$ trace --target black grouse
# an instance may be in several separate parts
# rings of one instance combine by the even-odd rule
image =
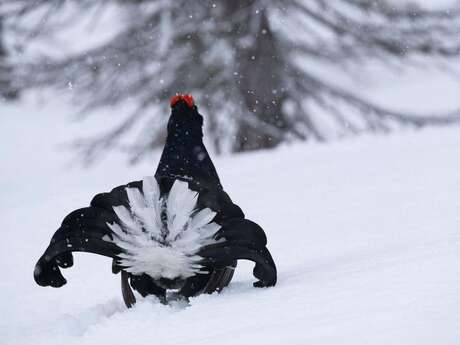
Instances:
[[[143,296],[154,294],[165,301],[167,289],[175,289],[180,296],[188,297],[221,290],[230,283],[238,259],[250,260],[255,263],[253,274],[258,280],[254,283],[254,287],[267,287],[275,285],[277,277],[276,266],[268,249],[266,235],[260,226],[246,218],[240,207],[234,204],[223,188],[215,168],[203,143],[203,119],[190,95],[176,95],[171,100],[172,112],[168,123],[166,143],[155,175],[117,187],[107,193],[96,194],[88,207],[75,210],[65,217],[60,227],[54,234],[48,247],[35,266],[34,275],[35,281],[42,286],[62,287],[66,282],[59,269],[73,266],[73,251],[89,252],[113,258],[113,273],[121,273],[123,298],[128,308],[136,302],[131,287]]]

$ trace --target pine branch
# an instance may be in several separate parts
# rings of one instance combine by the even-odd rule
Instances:
[[[345,72],[371,60],[379,61],[388,67],[402,72],[407,65],[417,63],[420,57],[439,57],[446,61],[456,58],[460,55],[460,5],[444,10],[429,10],[414,6],[390,6],[387,1],[353,0],[277,0],[273,1],[251,0],[226,0],[221,2],[189,1],[114,0],[110,2],[91,0],[72,2],[78,9],[80,18],[95,14],[91,11],[110,3],[126,11],[126,21],[121,31],[100,46],[60,58],[49,55],[34,57],[15,67],[16,76],[23,88],[51,87],[62,88],[71,83],[73,92],[82,112],[90,113],[94,109],[115,105],[120,106],[128,102],[138,104],[135,112],[117,115],[117,124],[98,137],[80,140],[76,144],[86,163],[94,161],[112,149],[124,150],[135,161],[161,143],[161,127],[167,116],[167,109],[158,105],[166,104],[170,95],[179,92],[193,93],[205,114],[208,127],[208,136],[218,151],[231,149],[242,150],[275,146],[284,141],[313,139],[320,141],[328,140],[331,136],[321,123],[326,120],[333,123],[342,135],[355,135],[364,131],[387,132],[402,126],[415,127],[447,125],[460,121],[460,113],[423,115],[398,112],[371,102],[337,86],[331,78],[319,77],[308,70],[297,68],[298,57],[338,66]],[[5,0],[0,9],[0,17],[7,18],[9,27],[18,37],[36,39],[64,28],[58,18],[64,7],[62,0]],[[121,144],[123,138],[142,122],[143,128],[135,141]],[[23,21],[31,16],[42,18],[34,29],[22,27]],[[314,115],[313,106],[322,110],[323,118]],[[284,16],[284,24],[275,26],[273,22]]]

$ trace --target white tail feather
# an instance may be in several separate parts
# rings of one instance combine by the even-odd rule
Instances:
[[[173,185],[169,193],[167,201],[167,206],[168,228],[169,232],[167,237],[167,241],[172,241],[178,237],[184,229],[196,205],[198,195],[199,194],[188,189],[188,183],[182,181],[176,180]]]
[[[119,255],[120,263],[128,272],[139,275],[144,273],[149,275],[153,278],[186,278],[199,273],[200,267],[199,262],[201,258],[196,254],[202,247],[216,242],[214,236],[221,226],[211,221],[217,214],[208,208],[197,211],[196,206],[198,198],[198,193],[189,189],[187,182],[176,180],[167,196],[161,199],[159,187],[154,177],[148,177],[143,180],[142,192],[136,188],[126,188],[129,204],[129,209],[124,206],[117,206],[113,208],[120,222],[107,224],[114,234],[114,243],[124,251]],[[167,218],[164,223],[161,218],[163,212]]]

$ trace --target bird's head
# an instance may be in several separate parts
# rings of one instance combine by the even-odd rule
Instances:
[[[172,181],[179,178],[194,183],[196,188],[222,188],[215,168],[203,142],[203,118],[200,114],[191,95],[176,95],[171,98],[171,113],[167,127],[167,135],[165,144],[159,164],[155,174],[160,183],[162,190],[168,191],[172,185]]]
[[[183,102],[189,107],[187,108],[192,108],[195,106],[193,96],[189,94],[184,95],[182,94],[177,94],[171,98],[170,103],[171,107],[174,108],[179,102]]]
[[[168,124],[168,135],[182,138],[193,137],[197,137],[202,138],[203,134],[202,128],[203,124],[203,118],[199,113],[197,108],[191,95],[185,95],[179,94],[172,97],[170,102],[171,108],[171,115]]]

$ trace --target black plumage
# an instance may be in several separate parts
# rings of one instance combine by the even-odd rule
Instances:
[[[64,219],[60,228],[55,232],[48,247],[36,265],[34,273],[35,281],[42,286],[60,287],[67,282],[59,269],[73,266],[72,252],[79,251],[95,253],[113,258],[113,273],[122,272],[122,289],[124,300],[128,307],[136,302],[130,286],[143,296],[154,295],[164,299],[167,288],[179,287],[179,294],[187,297],[221,290],[230,282],[238,259],[255,261],[254,275],[258,280],[253,286],[266,287],[275,285],[277,277],[276,266],[266,246],[267,240],[264,231],[260,226],[246,218],[240,207],[234,204],[223,188],[216,170],[203,143],[203,120],[190,96],[176,96],[172,102],[172,111],[168,124],[168,133],[164,149],[155,176],[159,186],[161,195],[167,195],[176,180],[187,182],[190,190],[198,192],[197,209],[209,208],[216,213],[213,221],[221,226],[215,236],[217,242],[201,248],[197,254],[201,257],[200,263],[206,273],[201,272],[179,282],[164,278],[153,278],[146,274],[134,274],[127,272],[123,266],[119,264],[119,257],[124,251],[112,241],[114,234],[106,224],[116,222],[118,218],[114,210],[114,206],[130,207],[126,188],[136,188],[142,191],[142,181],[136,181],[114,188],[111,192],[98,194],[91,201],[90,206],[73,211]]]

